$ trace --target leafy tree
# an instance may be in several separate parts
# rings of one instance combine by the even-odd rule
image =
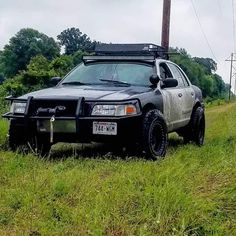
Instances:
[[[55,58],[50,64],[50,69],[51,69],[53,74],[56,76],[62,77],[66,74],[74,67],[73,58],[72,56],[68,55],[62,55],[62,56]]]
[[[35,90],[35,87],[40,89],[41,88],[45,88],[49,86],[50,84],[50,79],[53,75],[50,70],[50,64],[49,62],[44,56],[40,55],[31,59],[26,71],[24,71],[21,73],[22,77],[21,81],[24,86],[29,88],[31,90]]]
[[[217,64],[216,63],[213,59],[209,58],[193,58],[189,55],[185,49],[181,49],[177,48],[173,49],[172,47],[171,51],[176,53],[178,54],[172,54],[171,56],[171,60],[180,66],[185,72],[188,76],[191,82],[194,84],[198,86],[202,89],[203,95],[204,97],[217,98],[225,96],[227,90],[227,86],[224,82],[220,76],[214,73],[215,72],[217,68]]]
[[[0,73],[4,72],[3,71],[3,67],[2,62],[3,51],[0,51]]]
[[[1,73],[0,74],[0,84],[2,84],[5,79],[4,75]]]
[[[193,60],[197,62],[197,63],[201,65],[205,68],[207,73],[210,74],[213,72],[215,72],[217,69],[217,64],[213,59],[209,58],[202,58],[194,57]]]
[[[11,94],[12,95],[19,96],[25,93],[51,86],[51,78],[55,76],[63,77],[65,75],[75,66],[79,64],[82,60],[83,55],[88,54],[88,50],[93,49],[97,42],[91,41],[87,35],[83,34],[79,29],[73,28],[63,31],[58,37],[61,45],[65,46],[66,55],[59,55],[60,49],[56,42],[51,38],[33,29],[22,29],[15,36],[10,39],[10,43],[4,47],[4,51],[0,51],[0,82],[4,81],[2,85],[0,85],[0,103],[3,96]],[[185,49],[179,48],[171,49],[171,51],[178,54],[171,54],[171,60],[177,63],[185,71],[192,83],[202,88],[203,96],[209,98],[209,99],[223,97],[226,93],[229,85],[226,85],[220,76],[214,73],[217,68],[216,62],[210,58],[192,58]],[[13,78],[5,80],[6,76]]]
[[[205,78],[201,80],[201,84],[200,86],[202,90],[203,95],[204,97],[211,96],[212,96],[212,94],[214,91],[214,82],[212,76],[208,75],[203,77]]]
[[[76,66],[83,61],[82,60],[82,59],[84,55],[88,55],[88,53],[86,52],[80,51],[76,51],[78,52],[74,53],[72,59],[73,57],[73,62],[74,66]]]
[[[1,87],[4,92],[4,97],[10,95],[18,97],[19,96],[29,91],[28,90],[26,87],[25,88],[21,81],[22,80],[22,76],[20,73],[18,76],[17,74],[14,78],[8,79],[6,80]]]
[[[26,93],[48,87],[50,86],[50,79],[53,75],[50,70],[49,67],[50,63],[44,56],[40,55],[31,59],[29,64],[26,69],[27,70],[22,71],[18,74],[12,78],[5,81],[3,85],[8,95],[19,96]]]
[[[11,38],[9,44],[5,46],[0,58],[1,58],[1,62],[4,74],[8,77],[11,77],[17,74],[21,70],[25,70],[27,65],[32,57],[34,57],[38,55],[42,55],[49,60],[51,60],[60,54],[60,48],[53,38],[48,37],[48,36],[33,29],[26,28],[20,30],[15,36]]]
[[[60,33],[57,37],[60,43],[60,45],[65,47],[65,54],[69,55],[74,53],[78,51],[78,50],[85,51],[93,50],[97,42],[95,41],[92,42],[89,37],[85,34],[84,34],[77,28],[68,28]]]
[[[3,85],[6,91],[6,94],[10,95],[19,96],[26,93],[48,87],[52,86],[51,78],[56,76],[63,77],[75,66],[74,61],[78,62],[80,57],[82,54],[78,52],[75,56],[69,55],[63,55],[56,58],[51,61],[51,62],[41,55],[36,56],[31,59],[29,64],[26,69],[22,71],[11,79],[6,80]]]

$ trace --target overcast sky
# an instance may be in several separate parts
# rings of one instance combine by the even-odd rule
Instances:
[[[86,34],[92,39],[104,42],[122,43],[151,42],[160,44],[161,38],[162,5],[164,0],[0,0],[0,51],[7,44],[10,38],[18,32],[21,28],[30,27],[55,38],[63,30],[70,27],[76,27]],[[225,81],[229,82],[229,64],[225,60],[234,49],[233,28],[232,0],[172,0],[170,45],[174,47],[181,47],[186,49],[192,56],[205,57],[210,57],[217,61],[218,65],[218,73],[222,76]],[[204,37],[193,9],[191,1],[193,1],[197,11],[202,27],[209,42],[209,46]],[[213,54],[208,46],[212,48]]]

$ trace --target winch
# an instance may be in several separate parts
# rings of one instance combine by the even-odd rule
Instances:
[[[50,143],[53,143],[53,140],[54,136],[53,138],[54,134],[54,128],[55,116],[53,115],[50,120]]]

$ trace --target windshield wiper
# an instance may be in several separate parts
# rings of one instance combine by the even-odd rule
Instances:
[[[69,82],[65,82],[61,84],[63,85],[88,85],[88,83],[85,83],[77,81],[71,81]]]
[[[107,82],[115,84],[122,85],[131,86],[131,84],[123,81],[114,80],[106,79],[100,79],[100,81]]]

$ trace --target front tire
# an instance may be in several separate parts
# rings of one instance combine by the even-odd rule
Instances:
[[[25,138],[21,135],[24,133],[20,127],[18,126],[14,120],[10,120],[9,130],[8,135],[8,144],[9,148],[11,151],[15,151],[19,149],[25,142]]]
[[[157,110],[149,110],[145,115],[143,121],[143,127],[142,140],[143,148],[145,152],[147,158],[152,160],[156,160],[160,159],[165,156],[166,152],[167,144],[167,127],[164,119],[161,113]]]
[[[32,136],[30,140],[27,143],[29,149],[36,155],[43,157],[48,156],[50,153],[51,148],[51,144],[48,142],[42,139],[42,137],[36,136]]]
[[[12,151],[16,151],[18,150],[23,152],[24,153],[32,152],[37,155],[43,156],[47,156],[50,152],[51,146],[51,144],[42,137],[30,135],[32,136],[29,138],[26,136],[24,136],[24,131],[21,126],[19,126],[14,120],[10,120],[10,124],[8,136],[8,145],[10,150]]]

